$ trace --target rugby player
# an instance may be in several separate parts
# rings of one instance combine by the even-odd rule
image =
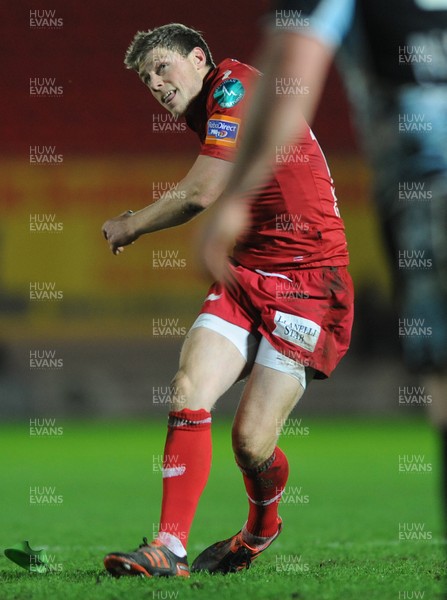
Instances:
[[[223,393],[238,380],[248,377],[234,421],[232,439],[236,463],[241,471],[248,499],[248,517],[238,533],[205,549],[191,565],[191,570],[226,573],[246,568],[277,538],[283,525],[277,508],[288,478],[288,461],[277,444],[280,428],[312,379],[327,378],[348,349],[353,316],[353,286],[347,270],[348,255],[343,222],[340,216],[330,171],[313,132],[303,123],[303,133],[289,146],[278,149],[278,164],[270,179],[248,193],[240,204],[247,207],[245,225],[229,261],[230,281],[213,283],[183,346],[178,371],[171,384],[171,400],[163,467],[163,494],[159,533],[150,544],[146,537],[136,552],[113,552],[104,557],[105,567],[112,575],[189,576],[187,541],[196,508],[209,474],[211,459],[211,409]],[[228,181],[235,152],[243,132],[243,113],[248,91],[261,74],[252,67],[228,58],[215,66],[208,46],[199,32],[180,24],[169,24],[136,35],[126,54],[125,66],[136,71],[155,99],[175,117],[182,117],[200,140],[200,153],[187,175],[179,183],[175,200],[168,194],[136,212],[128,211],[104,223],[102,231],[114,255],[143,235],[185,223],[206,209],[220,196]]]

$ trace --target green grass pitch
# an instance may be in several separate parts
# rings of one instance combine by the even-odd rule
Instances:
[[[135,549],[144,534],[150,538],[160,515],[161,481],[159,458],[163,450],[166,423],[148,419],[137,422],[57,422],[61,435],[48,437],[30,436],[29,423],[0,426],[2,450],[0,461],[2,478],[0,536],[2,549],[27,539],[33,549],[47,548],[53,571],[46,574],[29,573],[7,560],[2,551],[0,562],[0,599],[73,599],[165,599],[186,600],[199,598],[225,600],[244,599],[355,600],[368,599],[389,600],[446,598],[445,552],[439,496],[439,460],[436,434],[424,420],[304,419],[287,430],[280,443],[289,458],[291,470],[284,504],[279,508],[285,527],[277,541],[246,571],[226,576],[194,575],[189,579],[109,578],[102,566],[102,557],[109,551]],[[188,551],[190,562],[207,545],[237,532],[246,518],[247,503],[240,474],[233,461],[230,442],[230,423],[214,412],[212,472],[192,529]],[[32,487],[51,488],[60,501],[52,505],[30,504],[30,491]],[[425,465],[420,472],[399,472],[399,459],[399,455],[419,456],[419,464]],[[399,530],[408,534],[409,540],[399,539]]]

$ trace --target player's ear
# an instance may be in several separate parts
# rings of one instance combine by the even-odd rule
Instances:
[[[206,56],[203,50],[199,47],[194,47],[190,54],[192,61],[196,68],[199,69],[205,66],[206,64]]]

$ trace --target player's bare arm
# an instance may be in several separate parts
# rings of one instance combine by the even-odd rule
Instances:
[[[222,192],[228,180],[232,166],[230,162],[216,158],[205,156],[199,156],[188,173],[177,185],[175,194],[167,192],[158,200],[142,209],[135,212],[128,211],[104,223],[102,230],[111,250],[115,254],[121,253],[126,245],[131,244],[142,235],[180,225],[187,222],[196,216],[213,203]]]

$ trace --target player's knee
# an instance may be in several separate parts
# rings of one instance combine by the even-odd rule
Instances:
[[[184,369],[180,369],[171,382],[170,388],[171,392],[170,397],[170,410],[175,411],[180,411],[184,409],[197,410],[201,409],[210,410],[212,406],[213,402],[210,394],[207,394],[203,387],[196,384],[191,376]]]
[[[191,409],[195,408],[191,404],[191,399],[194,395],[193,390],[193,385],[191,380],[187,373],[184,370],[180,369],[173,378],[170,385],[170,409],[174,411],[179,411],[186,408]]]
[[[232,432],[232,444],[234,454],[239,465],[246,468],[254,468],[261,464],[270,457],[273,451],[275,444],[274,440],[271,440],[269,436],[262,436],[254,432],[250,433],[241,431],[240,429],[235,427]]]

